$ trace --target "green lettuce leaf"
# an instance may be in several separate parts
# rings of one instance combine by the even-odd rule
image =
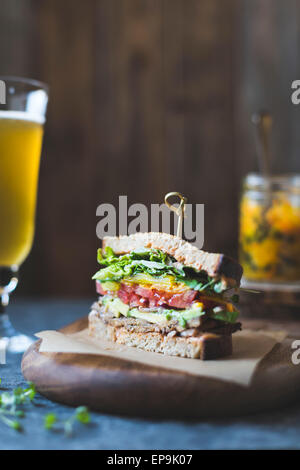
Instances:
[[[235,311],[230,312],[228,311],[222,311],[218,312],[212,312],[210,315],[211,318],[229,323],[235,323],[237,318],[239,314],[239,312]]]
[[[217,293],[221,293],[219,281],[211,278],[203,271],[198,272],[191,268],[182,265],[173,258],[160,250],[143,248],[124,255],[117,256],[110,247],[106,247],[104,255],[101,249],[98,250],[97,258],[98,262],[102,267],[92,278],[101,282],[114,281],[119,281],[126,277],[141,273],[145,273],[155,277],[172,275],[178,282],[183,282],[192,289],[196,290]]]

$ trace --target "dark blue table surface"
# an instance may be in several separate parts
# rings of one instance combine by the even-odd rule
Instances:
[[[21,434],[0,423],[0,449],[273,449],[300,448],[300,403],[284,409],[252,416],[218,421],[181,422],[146,420],[92,413],[92,423],[88,426],[77,426],[73,437],[66,437],[63,433],[46,431],[43,427],[43,416],[49,412],[54,412],[62,419],[66,419],[72,412],[71,408],[54,403],[37,394],[35,406],[29,406],[26,417],[22,421],[25,429]],[[57,329],[88,313],[91,300],[68,301],[64,300],[23,301],[17,298],[12,303],[9,310],[15,327],[28,334],[45,329]],[[1,388],[9,390],[25,384],[20,369],[21,355],[8,356],[7,365],[0,365]]]

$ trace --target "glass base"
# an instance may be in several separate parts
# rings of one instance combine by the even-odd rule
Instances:
[[[35,340],[34,338],[23,334],[15,330],[10,321],[8,315],[4,314],[0,314],[0,338],[1,344],[5,346],[6,352],[11,353],[20,353],[25,352],[28,348]]]

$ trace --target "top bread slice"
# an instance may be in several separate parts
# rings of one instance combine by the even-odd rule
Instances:
[[[158,249],[167,253],[175,258],[179,262],[198,271],[204,270],[210,277],[219,279],[223,281],[225,287],[235,287],[239,285],[243,270],[240,264],[231,258],[222,254],[204,252],[188,242],[178,237],[165,233],[149,232],[147,233],[136,233],[128,236],[108,237],[103,237],[102,249],[109,247],[117,254],[125,254],[135,250],[144,248]]]

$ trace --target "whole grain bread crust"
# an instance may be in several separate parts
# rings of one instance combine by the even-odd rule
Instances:
[[[178,237],[166,233],[150,232],[147,233],[136,233],[128,236],[108,237],[103,238],[102,248],[109,247],[117,254],[125,254],[137,249],[146,248],[162,250],[175,258],[179,262],[198,271],[203,270],[212,278],[221,278],[226,287],[234,287],[239,285],[243,270],[240,264],[231,258],[222,254],[204,252],[188,242]]]
[[[96,310],[92,310],[89,315],[89,333],[92,337],[112,341],[124,345],[134,347],[148,351],[174,356],[178,356],[188,358],[196,358],[204,360],[208,360],[220,358],[232,354],[232,335],[219,335],[206,333],[199,337],[170,337],[158,332],[150,332],[144,333],[129,331],[123,326],[119,327],[113,326],[104,322],[101,318]]]

